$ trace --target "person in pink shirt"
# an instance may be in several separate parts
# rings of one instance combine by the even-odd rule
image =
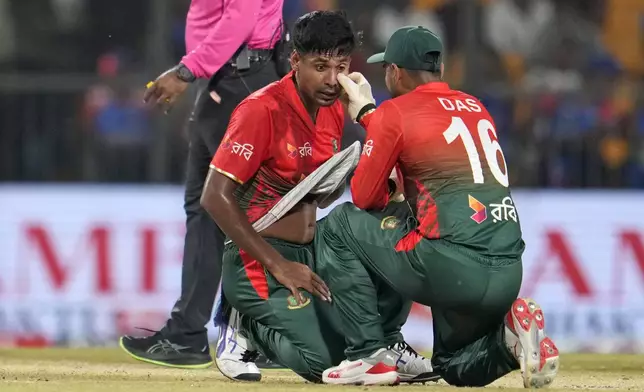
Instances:
[[[199,203],[210,162],[225,133],[231,114],[237,105],[251,93],[279,79],[288,72],[288,56],[284,38],[286,34],[282,18],[283,0],[192,0],[187,17],[186,38],[187,53],[177,65],[164,72],[149,84],[144,97],[145,101],[161,107],[167,112],[192,82],[197,84],[198,93],[189,121],[189,149],[184,204],[187,218],[183,260],[181,295],[172,309],[171,316],[164,327],[150,336],[141,338],[126,336],[120,337],[120,346],[133,358],[159,365],[184,368],[207,368],[213,363],[209,348],[206,326],[210,319],[221,275],[224,234]]]

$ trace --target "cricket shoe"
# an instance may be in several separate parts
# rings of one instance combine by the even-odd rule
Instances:
[[[389,349],[397,354],[397,359],[396,364],[399,377],[401,383],[423,383],[432,381],[435,382],[442,378],[438,374],[433,372],[433,370],[430,359],[419,354],[407,343],[403,341],[394,345],[389,347]]]
[[[335,367],[327,369],[323,372],[322,379],[323,383],[341,385],[394,385],[399,383],[399,376],[397,371],[396,360],[399,354],[389,349],[381,348],[368,357],[353,361],[345,360]]]
[[[559,367],[559,351],[554,343],[545,333],[545,321],[542,309],[534,300],[527,298],[520,298],[515,300],[510,311],[505,317],[505,341],[510,351],[520,364],[524,384],[524,388],[541,388],[548,387],[556,377]]]
[[[261,373],[255,362],[260,354],[255,350],[250,341],[240,334],[240,315],[236,309],[231,308],[227,322],[221,323],[219,333],[215,362],[217,367],[222,374],[231,380],[242,381],[252,381],[256,382],[261,380]]]
[[[153,335],[145,337],[122,336],[119,340],[119,346],[128,354],[133,358],[141,361],[157,365],[177,368],[192,369],[198,369],[207,368],[212,365],[212,359],[206,334],[191,336],[165,334],[161,331],[155,331],[143,329],[153,333]]]

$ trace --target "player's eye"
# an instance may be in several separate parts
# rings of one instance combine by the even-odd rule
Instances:
[[[344,65],[341,65],[339,67],[338,65],[338,70],[339,72],[343,72],[348,68]]]
[[[322,64],[318,64],[317,66],[316,64],[316,70],[319,72],[323,72],[326,68],[326,66]]]

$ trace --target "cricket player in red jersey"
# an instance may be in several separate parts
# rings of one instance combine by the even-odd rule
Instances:
[[[314,272],[319,233],[316,227],[317,206],[324,207],[342,194],[342,189],[322,200],[318,195],[308,195],[285,216],[258,234],[251,225],[266,213],[304,178],[338,152],[344,121],[344,109],[338,99],[341,91],[336,75],[348,73],[351,53],[356,45],[354,34],[343,13],[316,11],[299,18],[293,29],[294,52],[291,58],[293,73],[249,96],[234,111],[224,138],[211,163],[201,202],[229,238],[223,256],[222,288],[226,302],[232,305],[224,322],[217,349],[216,364],[224,375],[235,380],[257,381],[262,377],[252,363],[258,351],[273,361],[289,368],[309,381],[320,382],[322,371],[339,362],[344,358],[345,339],[333,328],[331,319],[324,316],[331,314],[331,295],[324,281]],[[399,329],[410,310],[399,307],[385,313],[396,343],[404,344]],[[396,372],[395,361],[384,357],[376,360],[392,362],[385,370]],[[426,367],[414,366],[418,373],[426,371]],[[313,294],[322,301],[313,301]]]
[[[386,70],[386,84],[393,97],[376,108],[369,84],[361,74],[338,77],[349,98],[349,114],[367,130],[363,153],[351,183],[354,204],[342,204],[329,214],[324,232],[325,253],[317,256],[343,261],[327,283],[334,294],[334,304],[343,317],[344,332],[348,341],[347,361],[324,372],[323,382],[346,385],[365,373],[364,358],[386,346],[382,331],[377,327],[378,309],[368,299],[375,291],[372,285],[385,284],[404,297],[432,308],[434,339],[432,369],[452,386],[484,386],[516,369],[521,369],[525,388],[547,387],[557,374],[559,363],[557,347],[544,333],[544,313],[532,299],[517,298],[522,280],[522,255],[524,248],[519,220],[510,192],[506,163],[496,135],[494,122],[481,102],[466,93],[453,90],[443,81],[442,43],[436,35],[423,27],[404,27],[393,34],[384,53],[372,56],[367,62],[383,64]],[[402,178],[402,186],[409,208],[409,214],[379,219],[365,210],[381,210],[387,207],[396,186],[390,186],[389,175],[396,166]],[[334,289],[341,284],[343,275],[354,281],[355,290],[347,294]],[[362,304],[361,313],[353,311],[357,303]]]

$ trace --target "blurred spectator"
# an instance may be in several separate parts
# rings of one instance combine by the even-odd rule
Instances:
[[[532,187],[644,187],[644,0],[378,0],[285,0],[284,13],[290,24],[299,16],[314,9],[345,8],[356,30],[363,33],[362,48],[354,55],[351,70],[363,72],[371,82],[377,102],[390,98],[384,86],[384,71],[379,67],[365,64],[364,57],[382,48],[393,30],[403,25],[424,25],[443,38],[447,47],[445,81],[482,99],[494,118],[514,185]],[[26,0],[20,1],[0,0],[0,70],[44,73],[43,78],[31,84],[0,76],[0,126],[11,131],[0,133],[0,177],[8,179],[123,181],[182,181],[185,145],[181,119],[189,107],[180,103],[168,117],[154,116],[154,123],[140,104],[140,90],[147,80],[137,75],[135,85],[124,73],[154,74],[168,64],[158,64],[160,58],[177,59],[184,50],[185,10],[191,0],[156,1]],[[168,31],[149,24],[153,15],[168,17]],[[82,100],[82,132],[77,132],[74,111]],[[166,40],[167,47],[153,47],[160,37]],[[151,174],[160,165],[166,168]]]
[[[525,57],[530,56],[535,49],[537,41],[554,15],[554,8],[549,0],[496,0],[491,3],[484,14],[485,26],[485,34],[490,45],[500,54],[519,55]]]
[[[373,16],[373,25],[374,43],[383,48],[384,48],[391,34],[401,26],[412,25],[417,25],[425,27],[429,29],[445,41],[445,36],[442,23],[433,10],[429,7],[422,4],[407,3],[403,1],[393,0],[379,1]]]
[[[95,146],[95,158],[98,162],[100,181],[112,181],[141,182],[145,181],[148,158],[148,146],[150,142],[150,135],[148,127],[146,110],[141,101],[142,90],[132,90],[126,87],[118,86],[113,90],[103,91],[105,101],[97,108],[93,123]]]

